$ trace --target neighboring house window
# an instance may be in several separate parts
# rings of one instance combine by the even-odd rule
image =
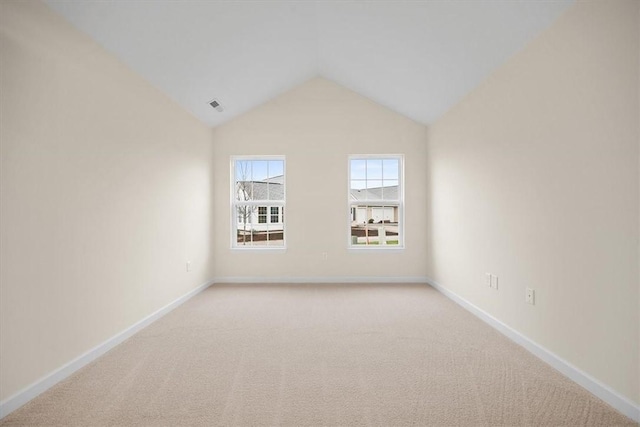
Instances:
[[[273,223],[279,223],[279,212],[280,208],[276,206],[277,207],[271,207],[271,213],[270,222]]]
[[[232,169],[232,216],[234,220],[232,226],[232,248],[281,248],[285,247],[284,228],[285,181],[285,161],[283,156],[266,156],[264,157],[232,157],[231,165]]]
[[[351,248],[400,248],[404,246],[403,177],[403,157],[399,155],[364,155],[349,157],[349,219],[350,227],[349,244]]]
[[[258,207],[258,223],[262,224],[267,223],[267,207]]]

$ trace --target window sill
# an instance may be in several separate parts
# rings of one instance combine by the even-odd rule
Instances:
[[[287,251],[287,247],[232,247],[229,249],[233,252],[239,252],[237,253],[246,252],[255,252],[278,253],[284,253]]]
[[[405,246],[386,246],[382,247],[374,245],[370,246],[360,247],[349,246],[348,249],[349,252],[400,252],[405,250]]]

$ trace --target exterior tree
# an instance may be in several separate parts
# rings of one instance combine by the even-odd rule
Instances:
[[[250,162],[244,161],[238,161],[236,164],[236,198],[240,201],[248,201],[252,200],[253,191],[251,178]],[[247,238],[247,226],[250,222],[252,217],[256,210],[256,206],[246,205],[239,205],[237,215],[243,225],[242,240],[242,244],[246,246]]]

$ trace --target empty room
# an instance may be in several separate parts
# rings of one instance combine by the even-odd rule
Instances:
[[[640,0],[217,1],[213,0],[0,0],[0,426],[628,426],[640,424]]]

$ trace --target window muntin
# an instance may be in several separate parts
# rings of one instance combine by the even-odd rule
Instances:
[[[374,155],[369,156],[350,156],[349,161],[349,222],[350,226],[349,247],[354,248],[400,248],[404,247],[403,230],[403,186],[402,177],[403,157],[398,155]]]
[[[285,244],[284,235],[285,175],[285,157],[275,156],[267,157],[232,157],[231,163],[232,175],[232,216],[235,220],[232,225],[232,248],[284,248]]]

